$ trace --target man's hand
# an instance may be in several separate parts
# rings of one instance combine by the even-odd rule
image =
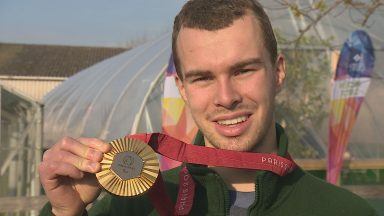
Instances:
[[[62,139],[51,148],[44,153],[42,162],[39,167],[40,179],[49,200],[52,206],[52,212],[56,215],[81,215],[87,205],[95,200],[99,195],[101,190],[94,174],[101,170],[101,166],[100,162],[103,157],[103,153],[111,151],[111,146],[103,141],[93,138],[83,138],[75,139],[67,137]]]

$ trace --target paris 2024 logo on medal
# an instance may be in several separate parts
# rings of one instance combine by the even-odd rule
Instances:
[[[112,149],[110,152],[105,154],[101,163],[102,170],[96,174],[96,176],[100,184],[110,193],[121,196],[135,196],[143,193],[153,186],[159,173],[159,164],[157,156],[154,150],[147,144],[140,140],[127,138],[120,138],[110,142]]]

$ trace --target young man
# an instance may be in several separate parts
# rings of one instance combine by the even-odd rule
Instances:
[[[232,150],[242,152],[274,153],[287,158],[287,139],[282,128],[275,124],[274,111],[274,100],[282,85],[285,77],[285,61],[283,56],[277,54],[276,40],[269,20],[261,6],[252,0],[189,0],[175,19],[172,42],[175,64],[178,75],[176,82],[182,96],[200,130],[195,144],[218,149]],[[194,199],[189,215],[315,215],[376,215],[375,211],[362,199],[349,192],[326,183],[297,168],[286,175],[280,176],[268,171],[259,171],[221,167],[210,167],[188,164],[187,168],[196,184]],[[109,145],[99,140],[83,138],[78,139],[64,138],[44,154],[44,159],[40,167],[41,180],[50,202],[43,210],[41,214],[70,215],[86,214],[85,207],[96,199],[101,190],[93,174],[99,171],[102,154],[111,150]],[[131,198],[107,195],[89,210],[89,214],[100,215],[147,215],[156,214],[156,210],[147,195]],[[180,167],[163,173],[167,193],[173,202],[178,198]]]

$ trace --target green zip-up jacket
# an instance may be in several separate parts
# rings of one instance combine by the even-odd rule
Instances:
[[[268,171],[257,171],[255,182],[256,186],[255,201],[248,209],[248,215],[273,216],[373,216],[378,214],[375,211],[365,200],[354,194],[344,189],[332,185],[311,175],[300,168],[296,168],[294,171],[282,177]],[[190,215],[228,215],[230,206],[229,196],[229,192],[222,178],[214,171],[204,166],[187,164],[187,167],[196,184],[194,202]],[[113,196],[108,193],[104,198],[96,203],[88,212],[89,215],[96,215],[101,216],[108,215],[112,216],[129,215],[157,215],[157,213],[146,195],[132,198]],[[177,197],[178,190],[179,173],[181,166],[163,173],[166,189],[171,199],[175,202]],[[282,128],[277,125],[277,135],[279,146],[279,155],[284,156],[287,152],[287,138]],[[41,215],[50,215],[50,205],[48,204],[41,210]],[[201,134],[196,137],[195,143],[204,144]]]

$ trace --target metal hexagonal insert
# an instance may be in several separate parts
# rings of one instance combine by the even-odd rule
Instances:
[[[125,152],[122,152],[115,155],[111,166],[111,170],[123,180],[126,180],[139,177],[142,171],[144,163],[141,157],[139,157],[136,153],[129,151]]]

